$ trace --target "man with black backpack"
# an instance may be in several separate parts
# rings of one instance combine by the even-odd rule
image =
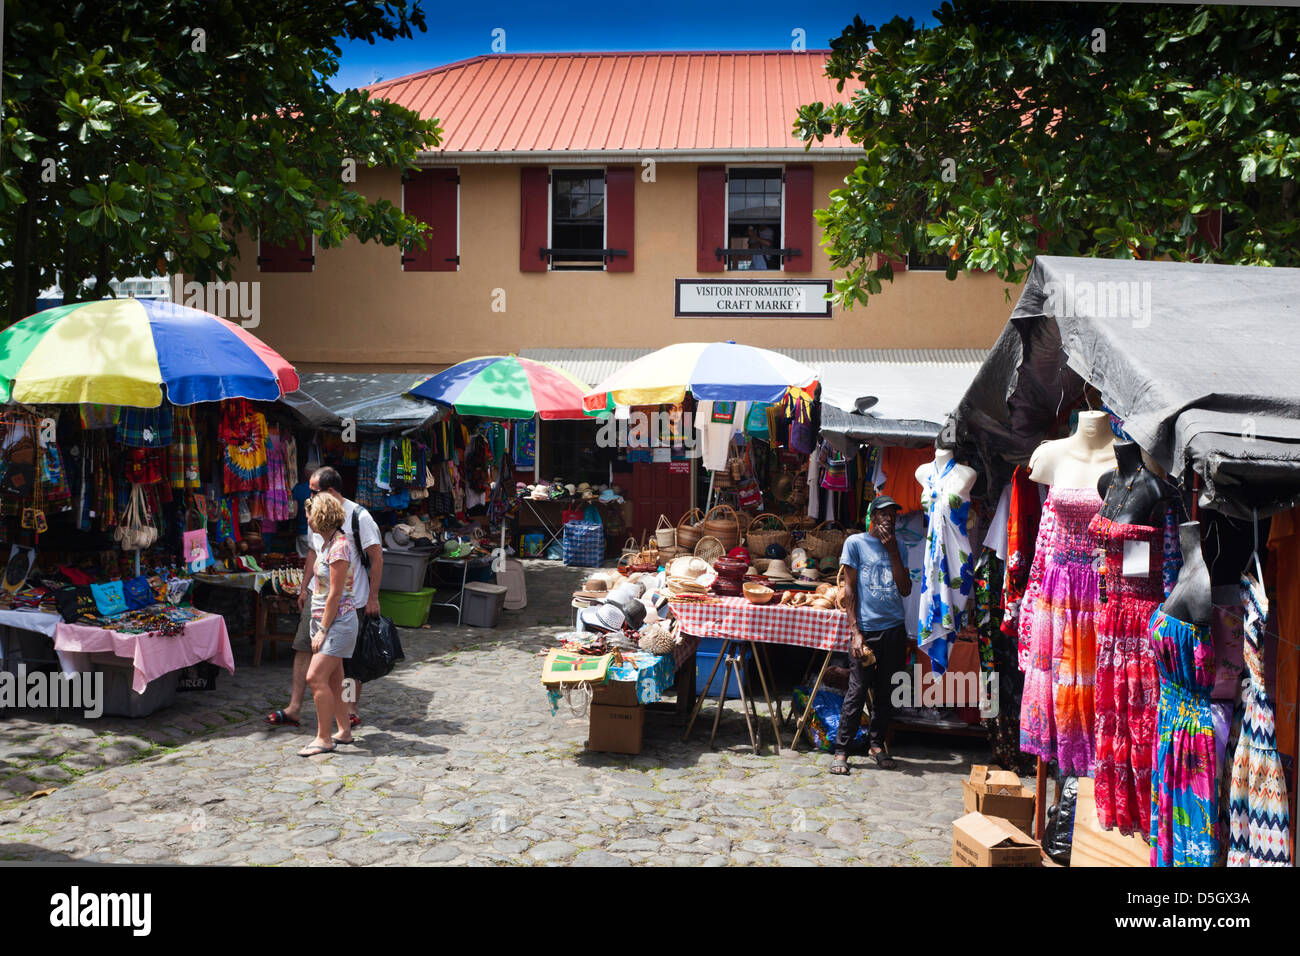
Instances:
[[[353,557],[352,575],[354,596],[358,608],[364,608],[363,616],[380,614],[379,593],[383,561],[382,540],[377,523],[366,509],[342,495],[342,477],[336,469],[326,466],[316,470],[310,480],[311,496],[330,493],[343,505],[345,514],[343,529],[351,546]],[[317,553],[322,544],[318,535],[312,533],[304,567],[303,584],[299,595],[300,625],[292,646],[295,652],[290,701],[287,707],[270,713],[265,721],[272,726],[299,726],[309,664],[312,653],[310,639],[310,613],[302,610],[309,603]],[[354,681],[354,691],[349,701],[350,721],[352,728],[361,724],[358,712],[362,683]]]

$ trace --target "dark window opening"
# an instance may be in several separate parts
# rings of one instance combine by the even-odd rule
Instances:
[[[603,269],[605,236],[605,183],[602,169],[552,172],[552,214],[551,247],[556,251],[551,254],[552,267],[559,269]]]
[[[907,271],[947,271],[949,259],[941,253],[923,253],[913,250],[908,253],[907,260]]]
[[[728,204],[727,249],[755,249],[752,255],[731,254],[727,256],[727,269],[732,270],[781,270],[782,256],[772,254],[764,255],[760,250],[782,248],[782,170],[778,168],[733,169],[728,171]]]

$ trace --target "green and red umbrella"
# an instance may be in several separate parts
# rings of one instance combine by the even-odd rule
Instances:
[[[558,367],[512,355],[476,357],[457,364],[422,381],[410,389],[410,395],[456,408],[457,414],[499,419],[527,419],[537,415],[544,419],[584,419],[583,396],[589,386]]]

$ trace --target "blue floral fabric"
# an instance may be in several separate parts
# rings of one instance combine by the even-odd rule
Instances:
[[[945,672],[951,637],[965,626],[967,606],[974,588],[973,559],[968,531],[970,500],[952,491],[948,480],[955,464],[952,459],[939,475],[932,468],[927,475],[922,504],[927,517],[926,552],[923,573],[924,587],[921,598],[918,631],[918,645],[931,659],[935,672]]]

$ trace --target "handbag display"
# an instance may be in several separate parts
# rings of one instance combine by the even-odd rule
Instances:
[[[155,598],[153,590],[147,576],[141,575],[137,577],[125,580],[121,584],[127,610],[138,610],[149,606],[155,603]]]
[[[100,615],[106,617],[118,615],[126,612],[127,608],[126,600],[122,580],[112,582],[91,584],[90,588],[97,608]]]
[[[55,594],[56,607],[65,623],[76,623],[96,617],[99,613],[91,586],[85,585],[59,589]]]
[[[152,546],[158,538],[158,532],[146,507],[143,490],[140,484],[133,484],[127,509],[114,535],[123,550],[145,550]]]

